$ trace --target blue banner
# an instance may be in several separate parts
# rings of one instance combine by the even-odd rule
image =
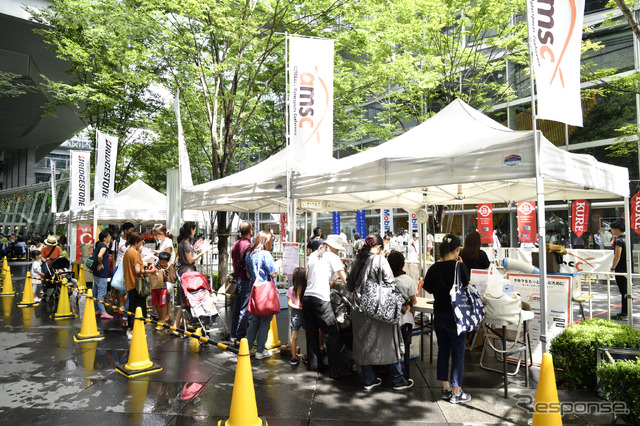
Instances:
[[[335,234],[340,234],[340,212],[333,212],[333,229],[332,233]]]
[[[366,223],[366,214],[365,210],[358,210],[360,211],[356,211],[356,231],[360,234],[362,239],[366,238],[367,234]]]

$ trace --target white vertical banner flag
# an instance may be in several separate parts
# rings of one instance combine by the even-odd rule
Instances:
[[[108,135],[97,130],[97,148],[95,174],[94,193],[94,203],[99,204],[110,203],[114,195],[114,185],[118,144],[118,138]]]
[[[380,222],[381,226],[380,235],[384,236],[387,231],[393,231],[393,209],[380,209]]]
[[[334,40],[329,40],[294,37],[289,37],[289,127],[290,139],[295,155],[296,162],[302,162],[309,159],[318,160],[332,156],[333,146],[333,82],[334,60]]]
[[[569,0],[563,1],[543,0],[527,0],[529,40],[531,47],[533,68],[535,76],[538,99],[537,118],[546,119],[582,127],[583,121],[580,94],[580,57],[585,0]]]
[[[70,210],[84,207],[88,205],[90,201],[90,156],[89,152],[83,151],[70,151],[71,157],[71,172],[70,179],[71,191],[69,195],[70,197]]]
[[[176,91],[174,102],[174,111],[176,116],[178,127],[179,164],[180,176],[180,184],[181,188],[189,187],[193,186],[190,163],[181,120],[179,98],[179,91]]]
[[[57,213],[57,203],[56,182],[56,166],[55,161],[51,160],[50,159],[51,179],[51,213]]]

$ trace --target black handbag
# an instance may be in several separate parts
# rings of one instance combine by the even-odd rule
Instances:
[[[379,267],[378,276],[374,279],[367,278],[364,284],[361,292],[360,311],[366,315],[383,322],[394,324],[399,323],[402,315],[402,311],[405,300],[404,296],[398,291],[395,285],[389,285],[384,283],[382,277],[382,272],[381,257],[379,257]]]

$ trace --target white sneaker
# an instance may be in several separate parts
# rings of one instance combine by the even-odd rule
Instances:
[[[263,359],[268,358],[272,356],[272,352],[269,350],[266,349],[262,352],[257,352],[255,356],[256,359]]]
[[[127,331],[127,337],[130,341],[132,338],[132,333],[131,331]]]

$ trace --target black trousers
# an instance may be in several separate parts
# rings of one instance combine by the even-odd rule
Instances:
[[[339,331],[335,316],[331,307],[331,303],[312,296],[305,296],[303,299],[303,312],[306,329],[308,366],[308,370],[322,370],[323,365],[320,359],[319,330],[323,333],[328,354],[330,375],[336,375],[341,372],[340,357],[340,347]]]
[[[141,297],[135,289],[128,292],[129,310],[135,314],[137,307],[141,307],[143,319],[147,317],[147,307],[146,298]],[[129,318],[128,325],[129,329],[133,329],[134,321],[140,321],[133,318]]]
[[[627,278],[624,276],[620,276],[616,275],[615,280],[618,286],[621,296],[622,305],[621,310],[621,315],[627,315],[628,313],[627,302],[626,298],[627,294]]]

